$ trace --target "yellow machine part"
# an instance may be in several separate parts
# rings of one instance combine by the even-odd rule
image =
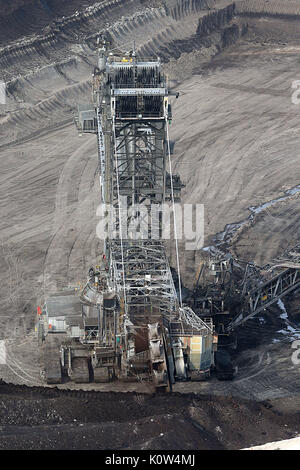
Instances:
[[[201,370],[202,366],[202,356],[208,351],[212,351],[212,347],[213,339],[212,335],[207,335],[205,336],[196,336],[186,337],[182,338],[188,354],[189,358],[189,362],[192,369],[197,369]]]

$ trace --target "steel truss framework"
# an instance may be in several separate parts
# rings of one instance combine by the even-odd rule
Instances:
[[[122,261],[120,241],[115,240],[110,242],[110,247],[112,258],[113,269],[112,273],[119,292],[122,292],[123,274],[123,269],[125,276],[125,284],[127,308],[127,313],[130,320],[136,324],[158,321],[162,315],[174,316],[179,308],[176,292],[163,244],[158,241],[141,241],[137,242],[127,241],[123,242],[123,261]]]
[[[126,208],[133,208],[139,204],[147,206],[149,213],[153,204],[163,204],[171,196],[171,179],[166,170],[169,146],[166,127],[170,116],[170,107],[168,101],[168,92],[165,80],[161,72],[159,61],[130,58],[124,63],[117,58],[108,57],[104,74],[105,87],[101,90],[97,113],[98,124],[99,163],[102,176],[102,202],[114,206],[116,218],[114,227],[110,227],[111,233],[106,242],[106,251],[110,261],[112,281],[120,295],[124,295],[125,313],[130,321],[135,325],[151,323],[166,316],[170,321],[176,317],[178,321],[189,320],[191,316],[185,315],[183,320],[179,315],[179,304],[163,242],[145,237],[139,240],[126,239],[121,232],[124,220],[120,199],[126,200]],[[172,179],[174,196],[178,199],[182,186],[177,174]],[[203,321],[193,314],[193,326],[198,325],[198,331],[209,333]],[[158,224],[158,234],[162,232],[162,217],[159,217]],[[114,238],[117,232],[121,238]]]
[[[250,291],[246,297],[243,305],[241,314],[229,324],[228,331],[242,324],[262,311],[274,303],[287,294],[299,287],[300,287],[300,268],[288,268],[275,276],[271,279],[260,286],[257,287]]]
[[[161,203],[165,197],[165,140],[164,121],[152,122],[147,121],[133,122],[122,122],[116,121],[115,125],[114,134],[116,138],[116,144],[117,160],[114,171],[118,171],[119,191],[121,196],[127,196],[129,206],[143,203],[147,200],[154,203]],[[114,204],[117,204],[118,196],[116,185],[114,183],[113,198]],[[118,179],[114,176],[114,182]]]

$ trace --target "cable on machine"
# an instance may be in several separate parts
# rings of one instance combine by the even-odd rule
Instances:
[[[169,133],[168,120],[166,115],[165,119],[166,123],[167,145],[168,149],[169,171],[170,175],[171,189],[171,193],[173,212],[174,225],[175,245],[176,252],[177,268],[178,272],[179,294],[179,299],[180,307],[182,307],[182,300],[181,279],[180,267],[179,256],[178,242],[177,233],[176,219],[175,202],[174,196],[173,179],[172,173],[171,154],[170,148]]]

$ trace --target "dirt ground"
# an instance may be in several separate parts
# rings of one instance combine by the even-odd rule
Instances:
[[[200,397],[196,394],[148,395],[128,393],[64,392],[55,390],[31,389],[19,386],[9,386],[2,384],[0,390],[0,418],[1,422],[0,449],[111,449],[128,450],[132,449],[171,450],[205,450],[237,449],[275,440],[292,438],[299,433],[299,401],[273,400],[258,403],[231,397],[213,397],[204,395]]]
[[[80,11],[79,1],[58,12],[64,19],[34,12],[41,21],[30,27],[29,15],[19,31],[14,23],[3,23],[10,31],[15,28],[15,37],[0,34],[0,79],[7,81],[7,105],[0,105],[0,211],[0,340],[6,341],[7,363],[0,366],[0,378],[13,384],[42,385],[40,371],[42,366],[34,331],[36,306],[46,294],[82,282],[90,265],[101,255],[102,245],[96,236],[99,182],[95,136],[79,136],[73,122],[77,104],[90,100],[90,81],[96,59],[95,37],[99,31],[108,29],[114,44],[125,51],[134,31],[137,48],[150,55],[160,54],[172,85],[181,95],[173,104],[173,122],[169,132],[174,148],[174,167],[184,181],[183,202],[205,204],[205,245],[214,244],[230,224],[237,224],[226,239],[227,247],[238,257],[265,264],[299,241],[299,191],[293,191],[300,183],[298,106],[292,103],[292,82],[300,79],[300,34],[297,19],[288,11],[281,11],[282,17],[271,16],[284,2],[270,0],[267,12],[265,2],[253,1],[257,17],[249,13],[243,2],[236,2],[239,14],[226,24],[209,30],[204,37],[198,29],[199,19],[213,12],[201,2],[170,2],[103,2],[95,9],[89,1],[89,10]],[[172,400],[147,394],[131,395],[105,393],[97,396],[83,392],[42,392],[0,385],[0,448],[108,448],[112,443],[107,436],[120,431],[113,448],[239,448],[294,436],[299,430],[299,367],[291,362],[293,340],[299,338],[299,295],[285,301],[287,318],[277,306],[246,325],[239,333],[239,348],[235,357],[240,372],[234,382],[220,382],[213,378],[206,383],[177,384]],[[181,244],[181,267],[185,284],[192,287],[202,251],[185,251]],[[239,27],[239,36],[229,36],[225,47],[223,31],[234,23]],[[210,1],[211,8],[224,8],[233,2]],[[108,412],[106,403],[113,398],[117,408]],[[251,219],[253,208],[261,208]],[[96,444],[93,436],[101,435]],[[101,405],[93,405],[94,397]]]

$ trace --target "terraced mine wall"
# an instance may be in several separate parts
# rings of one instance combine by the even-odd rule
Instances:
[[[267,2],[260,0],[241,0],[236,2],[236,13],[240,16],[259,17],[263,16],[268,17],[273,17],[283,19],[299,19],[300,13],[300,3],[297,1],[290,1],[270,0]]]
[[[171,58],[179,58],[182,53],[187,53],[200,48],[204,48],[208,49],[214,47],[218,51],[238,40],[243,35],[247,32],[247,26],[246,22],[240,22],[235,15],[235,3],[229,3],[225,8],[211,12],[207,9],[207,2],[187,0],[174,9],[166,9],[166,14],[176,20],[177,38],[175,37],[173,28],[168,27],[157,34],[153,34],[152,38],[140,47],[141,54],[146,56],[153,55],[153,50],[165,63]],[[200,16],[195,25],[189,25],[190,34],[182,34],[186,30],[186,19],[198,12]],[[114,32],[110,37],[114,38]],[[183,36],[182,40],[179,36]]]
[[[92,0],[84,1],[84,7],[79,0],[64,2],[57,0],[18,0],[12,1],[0,0],[0,45],[13,41],[26,35],[31,36],[31,44],[36,47],[59,44],[60,40],[65,41],[73,41],[78,39],[96,36],[103,29],[113,26],[113,22],[119,18],[119,35],[127,35],[140,26],[145,25],[151,20],[153,27],[153,36],[156,36],[156,22],[164,17],[179,23],[186,17],[203,12],[204,17],[200,18],[195,35],[204,37],[221,28],[227,28],[229,22],[233,21],[236,16],[243,17],[273,16],[283,18],[298,18],[300,14],[300,3],[295,1],[284,2],[277,0],[271,0],[267,3],[261,0],[238,0],[234,2],[219,0],[154,0],[150,1],[118,0],[96,2]],[[230,27],[224,34],[226,39],[224,45],[230,44],[233,38],[239,38],[237,26]],[[162,39],[168,39],[163,27],[158,34]],[[174,29],[170,23],[168,30],[170,34]],[[42,37],[35,37],[40,33]],[[130,15],[134,16],[131,22]]]
[[[235,14],[235,2],[225,8],[209,14],[199,19],[199,22],[196,34],[200,36],[204,36],[209,34],[215,30],[215,29],[223,27],[227,23],[232,20]]]
[[[233,3],[222,9],[209,14],[199,19],[199,23],[197,29],[196,34],[200,39],[204,37],[208,36],[217,30],[221,30],[221,45],[220,43],[222,49],[232,44],[236,41],[243,35],[247,32],[247,24],[239,24],[233,21],[236,16],[236,7],[235,3]]]
[[[7,91],[12,96],[22,94],[23,83],[15,83],[13,78],[40,69],[44,66],[49,66],[52,62],[78,60],[77,54],[69,50],[76,44],[84,43],[94,49],[99,30],[109,31],[112,43],[117,46],[128,43],[132,38],[132,30],[137,37],[137,46],[142,54],[147,55],[159,54],[163,61],[168,61],[171,57],[177,58],[184,52],[189,52],[198,48],[215,46],[219,50],[236,41],[246,30],[245,25],[241,25],[233,19],[235,10],[234,3],[230,3],[226,8],[209,14],[203,8],[208,4],[203,0],[189,0],[182,2],[171,8],[149,8],[139,11],[136,6],[137,2],[116,0],[112,2],[104,2],[75,15],[56,22],[44,30],[43,34],[35,35],[24,41],[20,41],[0,49],[0,65],[2,72],[1,78],[8,82]],[[108,13],[112,19],[112,26],[107,27]],[[147,28],[148,31],[141,36],[141,31]],[[126,11],[127,17],[118,18]],[[219,34],[214,37],[209,37],[215,33]]]

